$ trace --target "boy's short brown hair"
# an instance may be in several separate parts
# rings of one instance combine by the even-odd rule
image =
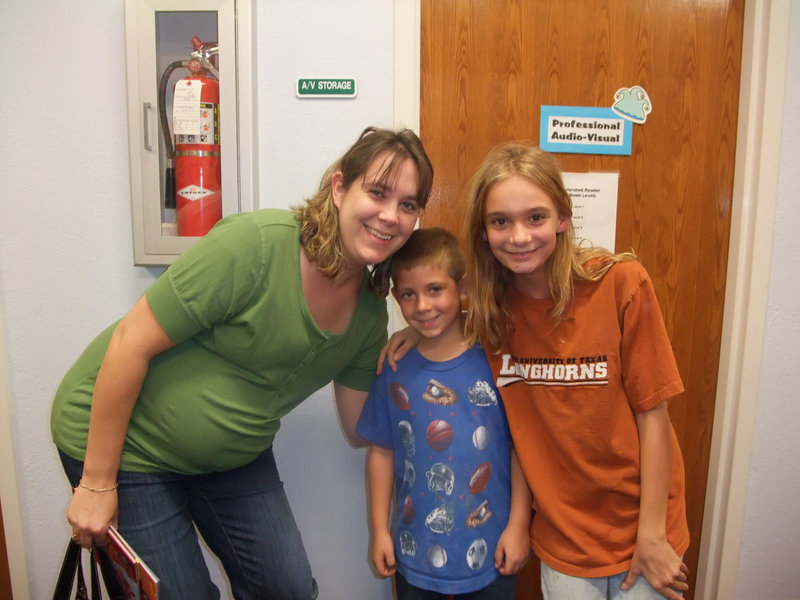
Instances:
[[[415,230],[405,244],[392,255],[390,272],[392,280],[396,285],[398,271],[406,270],[422,265],[432,265],[442,268],[457,284],[461,282],[466,272],[465,261],[457,238],[451,232],[439,227],[430,227]]]

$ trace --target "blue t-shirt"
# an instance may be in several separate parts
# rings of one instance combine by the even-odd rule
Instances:
[[[446,594],[462,594],[485,588],[499,575],[494,566],[494,552],[500,536],[507,525],[510,507],[510,438],[504,410],[483,350],[478,345],[447,362],[433,362],[426,359],[414,348],[399,362],[397,373],[386,367],[374,382],[357,427],[358,433],[372,443],[394,451],[396,515],[393,531],[397,569],[413,586]]]

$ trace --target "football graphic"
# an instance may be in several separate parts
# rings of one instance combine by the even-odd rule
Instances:
[[[477,467],[470,478],[469,483],[469,489],[472,494],[477,494],[484,490],[491,476],[491,468],[490,463],[484,462]]]
[[[408,410],[410,406],[408,393],[405,387],[401,384],[397,382],[392,382],[389,387],[389,395],[394,404],[401,410]]]

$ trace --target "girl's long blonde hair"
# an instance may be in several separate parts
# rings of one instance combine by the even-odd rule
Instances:
[[[385,183],[395,177],[407,159],[411,159],[417,167],[419,178],[417,201],[421,209],[426,206],[432,188],[433,167],[418,136],[410,129],[395,131],[368,126],[344,155],[327,169],[321,179],[318,191],[301,206],[292,208],[301,225],[300,242],[308,257],[328,277],[335,278],[345,269],[345,264],[340,235],[338,210],[333,202],[332,177],[338,171],[342,171],[342,183],[345,190],[363,178],[374,160],[384,154],[385,160],[381,166],[378,183]],[[370,273],[369,288],[382,298],[387,295],[389,287],[389,258],[382,263],[373,267]]]
[[[632,253],[616,254],[603,248],[576,246],[572,223],[572,201],[564,186],[558,163],[552,155],[536,147],[510,141],[495,147],[487,156],[470,181],[466,203],[465,228],[470,298],[466,322],[467,335],[471,342],[480,341],[488,353],[497,353],[506,346],[513,330],[512,316],[507,304],[507,288],[513,276],[493,255],[485,235],[485,215],[487,195],[494,185],[515,175],[523,177],[544,191],[553,200],[560,216],[570,218],[566,231],[557,234],[555,249],[546,264],[548,287],[553,300],[551,315],[555,325],[567,318],[575,281],[598,281],[617,262],[636,258]]]

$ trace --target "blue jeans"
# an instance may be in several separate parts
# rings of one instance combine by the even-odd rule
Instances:
[[[468,593],[451,595],[419,588],[411,585],[399,572],[395,572],[395,583],[398,600],[446,600],[450,598],[457,600],[513,600],[515,595],[517,575],[505,576],[500,575],[489,585],[482,589]]]
[[[583,600],[663,600],[664,596],[651,587],[644,575],[639,575],[633,586],[626,591],[622,591],[619,587],[626,577],[627,571],[607,577],[584,578],[565,575],[555,570],[541,561],[541,580],[542,592],[544,600],[570,600],[576,598]]]
[[[197,530],[221,562],[237,600],[273,599],[278,600],[317,598],[317,590],[302,540],[280,480],[271,447],[249,464],[231,471],[191,476],[164,472],[142,473],[118,471],[119,531],[160,579],[159,600],[217,600],[221,594],[210,578],[197,538]],[[59,452],[65,472],[73,488],[80,481],[83,463]]]

